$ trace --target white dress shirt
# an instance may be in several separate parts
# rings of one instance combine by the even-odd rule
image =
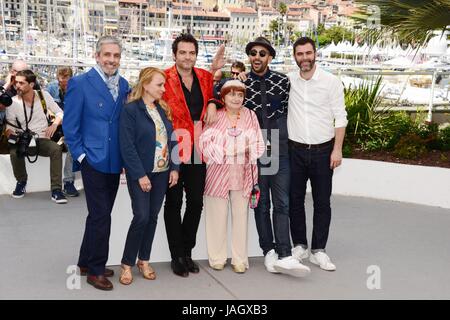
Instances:
[[[326,142],[332,139],[335,135],[335,128],[346,127],[347,123],[347,114],[345,109],[343,85],[339,78],[332,74],[321,69],[316,64],[316,69],[313,76],[310,80],[306,80],[301,77],[299,70],[288,73],[291,85],[289,96],[287,124],[289,139],[300,143],[311,144],[318,144]]]

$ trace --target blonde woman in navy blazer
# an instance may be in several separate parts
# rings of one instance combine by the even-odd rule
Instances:
[[[119,280],[122,284],[127,285],[134,281],[131,270],[135,263],[145,279],[152,280],[156,278],[156,274],[149,264],[150,254],[157,223],[157,219],[167,188],[177,184],[179,167],[176,159],[171,158],[172,154],[177,154],[171,150],[176,146],[176,138],[172,141],[171,137],[173,132],[170,110],[162,98],[166,78],[164,72],[156,68],[148,67],[140,72],[138,83],[131,93],[128,104],[121,111],[119,136],[121,153],[126,171],[127,183],[133,210],[133,218],[128,232],[122,259],[122,272]]]

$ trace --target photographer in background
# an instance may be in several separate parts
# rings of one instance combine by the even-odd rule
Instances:
[[[62,67],[58,67],[57,72],[57,79],[49,84],[46,89],[47,91],[62,110],[64,110],[64,100],[67,89],[67,85],[69,80],[73,75],[72,69],[68,66],[64,66]],[[79,192],[77,190],[74,185],[75,175],[73,171],[73,159],[67,144],[65,146],[67,151],[64,166],[64,173],[63,182],[64,186],[63,191],[66,196],[75,197],[79,196]]]
[[[10,94],[1,86],[0,87],[0,133],[4,134],[3,133],[3,127],[5,120],[5,112],[6,108],[10,106],[12,103],[12,98]]]
[[[15,87],[14,88],[15,82],[15,77],[18,72],[29,68],[26,62],[22,60],[18,59],[13,62],[11,66],[10,70],[7,76],[4,80],[0,80],[0,135],[3,139],[3,132],[5,125],[5,119],[6,121],[5,112],[6,108],[11,104],[10,98],[11,98],[17,94]]]
[[[51,199],[57,203],[66,203],[67,201],[61,190],[62,172],[62,152],[61,147],[50,139],[55,132],[58,126],[62,122],[63,112],[47,92],[42,92],[45,100],[46,107],[55,114],[55,119],[51,125],[48,124],[48,120],[38,93],[34,88],[36,81],[36,75],[30,70],[18,71],[15,77],[15,88],[17,91],[17,96],[13,97],[13,102],[11,106],[6,109],[6,118],[7,124],[6,135],[8,136],[10,144],[10,157],[13,169],[14,175],[17,181],[16,187],[11,197],[18,198],[22,198],[25,194],[25,190],[27,182],[27,175],[24,154],[28,155],[33,152],[40,156],[50,157],[51,193]],[[35,150],[27,150],[33,147],[34,142],[37,144]],[[30,137],[38,135],[36,140]]]
[[[17,93],[15,86],[15,78],[18,72],[21,71],[29,69],[29,68],[27,64],[24,60],[17,59],[19,60],[14,60],[11,66],[11,68],[5,80],[0,80],[0,86],[2,86],[10,96],[15,96]],[[0,108],[1,110],[1,105]]]

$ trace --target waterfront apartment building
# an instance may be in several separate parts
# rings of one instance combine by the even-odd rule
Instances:
[[[243,8],[226,8],[225,11],[229,13],[230,19],[230,34],[233,42],[241,44],[245,43],[252,39],[256,38],[260,34],[260,30],[258,27],[258,13],[252,8],[245,7]]]
[[[260,35],[270,36],[269,28],[271,21],[282,18],[278,10],[279,1],[271,0],[192,0],[179,0],[173,1],[165,0],[5,0],[0,0],[4,15],[5,28],[4,33],[7,39],[22,39],[24,35],[22,25],[27,24],[27,30],[45,31],[49,30],[50,34],[70,36],[74,34],[85,34],[98,37],[104,34],[121,36],[138,35],[145,37],[156,37],[160,29],[169,27],[169,16],[171,16],[171,27],[176,31],[192,32],[196,36],[206,39],[244,43]],[[348,18],[355,10],[353,0],[305,0],[301,1],[284,1],[289,7],[283,22],[294,25],[293,31],[306,31],[316,27],[322,22],[327,28],[336,25],[350,26],[352,22]]]
[[[266,37],[270,35],[270,25],[273,20],[277,20],[281,19],[281,15],[278,10],[275,9],[271,7],[259,7],[258,10],[258,24],[259,34],[262,35],[266,36]]]

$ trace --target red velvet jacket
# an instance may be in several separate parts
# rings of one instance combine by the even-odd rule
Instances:
[[[194,71],[198,79],[203,98],[203,107],[201,117],[201,121],[198,122],[195,127],[187,105],[185,99],[179,76],[175,64],[174,66],[165,70],[166,77],[165,90],[166,90],[163,96],[163,100],[168,104],[171,109],[174,129],[177,135],[180,150],[180,158],[183,163],[190,159],[192,145],[195,140],[195,146],[198,146],[198,139],[202,131],[203,123],[203,119],[205,114],[208,101],[213,98],[213,75],[208,71],[194,67]]]

